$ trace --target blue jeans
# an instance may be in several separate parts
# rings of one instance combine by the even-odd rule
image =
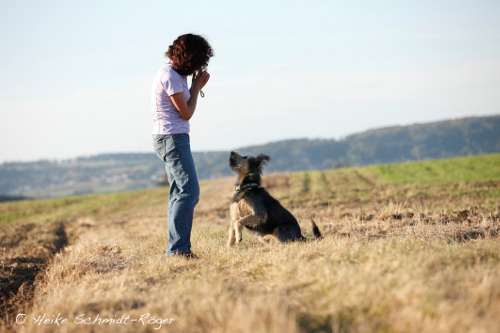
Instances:
[[[153,146],[159,158],[165,162],[166,170],[170,186],[168,209],[167,230],[168,228],[168,246],[166,252],[166,256],[185,253],[191,253],[191,244],[190,239],[193,219],[194,209],[199,199],[199,187],[198,180],[190,147],[189,134],[170,134],[168,135],[153,135]]]

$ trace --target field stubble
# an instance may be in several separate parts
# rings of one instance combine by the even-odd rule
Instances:
[[[500,313],[500,252],[499,231],[498,180],[443,184],[393,185],[386,181],[380,181],[367,169],[347,169],[334,171],[269,175],[264,177],[264,182],[270,192],[297,217],[305,233],[311,233],[309,219],[314,219],[325,236],[322,240],[303,243],[262,245],[248,232],[244,232],[242,245],[229,249],[225,247],[229,217],[229,203],[232,193],[233,179],[203,182],[201,188],[202,197],[196,211],[192,240],[193,250],[201,259],[163,258],[166,245],[166,205],[168,190],[140,191],[124,198],[122,208],[65,216],[64,228],[69,244],[53,258],[51,264],[34,284],[31,305],[22,309],[31,319],[41,314],[60,315],[69,321],[62,327],[40,324],[30,320],[20,327],[14,324],[11,312],[9,329],[25,332],[82,331],[106,330],[118,332],[153,331],[161,325],[135,322],[128,325],[99,322],[87,325],[76,318],[118,318],[124,314],[136,319],[148,313],[156,318],[174,319],[168,324],[163,324],[161,330],[180,332],[363,332],[385,331],[412,332],[491,332],[497,330]],[[22,257],[23,248],[12,246],[2,254],[6,259]],[[17,227],[30,225],[27,221],[20,221]],[[12,234],[13,230],[6,227],[2,232]]]

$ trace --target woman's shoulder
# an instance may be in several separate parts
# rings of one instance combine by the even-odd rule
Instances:
[[[186,77],[181,75],[173,69],[172,64],[171,62],[167,62],[160,68],[160,72],[162,72],[162,78],[167,79],[183,79]]]
[[[184,90],[187,85],[187,78],[184,76],[182,76],[173,69],[171,64],[166,63],[159,70],[155,79],[155,85],[161,84],[169,95],[174,93]]]

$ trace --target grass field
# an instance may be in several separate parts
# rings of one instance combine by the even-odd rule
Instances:
[[[500,154],[455,159],[285,174],[264,175],[264,186],[296,216],[305,234],[310,234],[310,218],[314,219],[325,236],[322,240],[304,243],[261,245],[250,232],[243,232],[243,243],[233,248],[226,248],[230,200],[233,193],[233,178],[201,182],[201,200],[196,209],[192,238],[193,250],[201,259],[165,258],[167,188],[49,200],[0,203],[1,330],[24,332],[154,332],[158,331],[183,332],[498,332],[500,313]]]

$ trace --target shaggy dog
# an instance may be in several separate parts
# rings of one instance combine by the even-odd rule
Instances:
[[[266,242],[264,236],[271,235],[281,242],[302,241],[307,240],[302,234],[299,224],[293,215],[287,210],[261,186],[261,176],[263,164],[271,159],[268,155],[259,154],[257,157],[247,156],[242,156],[235,152],[231,152],[229,160],[229,167],[238,174],[237,182],[235,188],[236,193],[234,194],[230,208],[231,220],[231,225],[229,231],[228,246],[232,246],[235,243],[240,243],[242,239],[242,228],[244,227],[256,233],[262,242]],[[321,238],[321,233],[313,220],[312,227],[314,239]]]

